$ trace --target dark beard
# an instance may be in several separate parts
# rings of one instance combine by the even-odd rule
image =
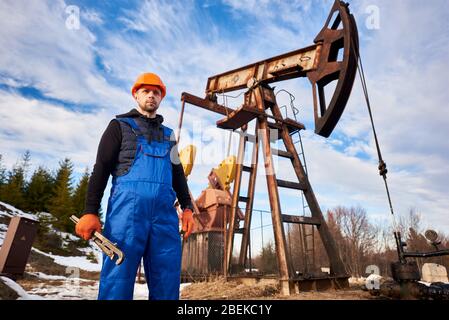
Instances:
[[[146,104],[142,107],[141,105],[142,110],[149,112],[155,112],[159,107],[159,105],[155,104]]]

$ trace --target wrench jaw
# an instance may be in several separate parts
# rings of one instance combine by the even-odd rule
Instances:
[[[119,250],[119,252],[116,252],[117,256],[116,265],[120,265],[123,261],[124,260],[124,256],[123,252]]]
[[[97,232],[95,232],[93,236],[93,240],[108,257],[112,260],[114,260],[114,256],[117,256],[117,259],[115,263],[116,265],[120,265],[123,261],[125,257],[124,253],[114,244],[104,236]]]
[[[116,244],[114,244],[108,239],[98,232],[94,232],[93,236],[92,237],[92,241],[112,260],[114,260],[114,256],[117,255],[117,259],[115,263],[116,265],[120,265],[123,261],[125,257],[124,253],[118,248]],[[79,218],[73,215],[69,218],[76,224],[79,222]]]

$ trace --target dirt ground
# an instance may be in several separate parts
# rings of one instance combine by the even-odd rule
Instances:
[[[368,292],[362,290],[362,286],[357,283],[352,283],[349,288],[340,290],[332,290],[304,292],[288,296],[284,296],[280,294],[278,284],[276,280],[268,280],[252,285],[248,285],[234,281],[227,282],[221,277],[211,281],[193,283],[185,288],[181,293],[181,299],[188,300],[220,300],[245,299],[256,300],[261,299],[304,300],[366,300],[377,299]]]
[[[380,299],[371,295],[366,291],[362,290],[362,286],[357,283],[351,283],[349,288],[338,290],[334,290],[302,292],[288,296],[284,296],[280,294],[278,284],[276,280],[264,280],[252,285],[241,283],[237,281],[230,281],[226,282],[223,278],[218,278],[205,282],[197,282],[185,286],[181,292],[181,300],[367,300]],[[47,279],[42,279],[26,273],[26,276],[16,281],[30,294],[39,295],[47,299],[96,299],[98,288],[98,284],[97,280],[89,279],[82,279],[79,283],[79,287],[67,288],[67,281],[57,279],[53,280]],[[135,299],[146,299],[146,285],[136,283],[136,287],[142,287],[135,292]],[[17,297],[12,296],[13,292],[7,292],[6,288],[0,285],[0,299],[14,299]]]

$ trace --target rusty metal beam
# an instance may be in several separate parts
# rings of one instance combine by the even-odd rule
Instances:
[[[307,76],[312,85],[315,125],[315,133],[325,137],[330,135],[338,122],[345,108],[352,89],[357,69],[358,55],[358,32],[355,20],[346,3],[342,1],[336,0],[325,24],[314,40],[314,45],[270,58],[210,77],[205,90],[206,96],[211,97],[218,93],[223,93],[246,88],[252,88],[260,83],[266,84],[301,77]],[[336,81],[335,89],[331,96],[330,101],[326,101],[325,89],[332,81]]]
[[[314,70],[319,60],[318,49],[321,44],[316,44],[311,46],[280,55],[235,69],[224,73],[213,76],[208,79],[206,90],[206,94],[209,95],[216,93],[222,93],[246,88],[249,81],[254,79],[258,82],[262,81],[266,83],[270,83],[300,77],[304,77],[308,71]]]
[[[266,133],[262,135],[262,141],[266,174],[267,187],[269,195],[269,199],[273,226],[276,251],[279,270],[279,277],[282,294],[286,295],[290,295],[289,286],[289,281],[290,273],[286,254],[287,252],[287,247],[281,216],[281,210],[278,190],[276,182],[276,177],[274,173],[273,162],[270,145],[268,134],[269,129],[265,119],[259,119],[259,123],[260,129]]]
[[[300,160],[297,152],[290,135],[289,136],[287,125],[283,123],[283,130],[281,130],[281,134],[286,150],[292,154],[294,158],[291,158],[295,173],[300,183],[305,186],[303,192],[311,212],[313,218],[319,221],[319,225],[317,228],[329,259],[332,274],[338,276],[345,276],[346,273],[344,265],[339,255],[337,247],[331,235],[319,205],[309,181]],[[283,116],[276,103],[271,109],[274,116],[279,117]]]
[[[352,89],[357,69],[358,57],[358,33],[355,20],[346,3],[342,1],[336,0],[332,8],[324,26],[313,42],[322,44],[319,60],[316,69],[306,75],[312,84],[314,105],[315,133],[325,137],[329,136],[338,122],[345,108]],[[325,87],[335,80],[336,85],[330,101],[326,101],[325,93]],[[340,50],[342,53],[342,60],[338,61]]]
[[[287,223],[302,224],[311,225],[315,225],[319,226],[321,222],[319,219],[312,217],[302,216],[298,216],[282,214],[282,221]]]
[[[291,260],[287,255],[287,247],[281,214],[281,208],[276,176],[274,170],[272,153],[270,144],[269,129],[266,118],[258,118],[258,125],[262,133],[262,143],[264,163],[265,165],[266,177],[272,220],[279,273],[279,278],[282,294],[286,295],[290,295],[290,284],[289,280],[291,275],[293,274]],[[258,106],[265,109],[262,90],[259,86],[255,91],[255,95]]]
[[[194,95],[184,92],[183,92],[181,96],[181,101],[197,106],[210,111],[224,115],[228,115],[234,111],[234,109],[226,107],[208,99],[204,99]]]
[[[301,182],[294,182],[277,179],[277,183],[278,187],[286,188],[290,189],[303,190],[307,190],[307,185]]]
[[[234,181],[234,186],[233,190],[231,208],[229,224],[227,231],[225,249],[225,264],[224,268],[225,272],[225,278],[230,271],[230,266],[231,262],[234,239],[235,228],[236,218],[238,207],[239,198],[241,182],[243,161],[245,149],[246,142],[246,138],[244,134],[241,134],[239,140],[239,145],[237,158],[236,171],[236,175]],[[247,126],[242,127],[242,132],[246,132]]]
[[[252,213],[253,205],[254,201],[255,189],[257,173],[259,146],[258,131],[258,124],[256,121],[255,131],[255,135],[256,139],[253,144],[251,166],[247,172],[250,172],[249,183],[247,194],[248,201],[245,210],[244,227],[241,245],[239,260],[239,265],[244,266],[246,261],[248,247],[250,244],[250,236]],[[242,171],[244,168],[242,166]]]
[[[266,114],[265,112],[252,107],[247,106],[243,104],[242,106],[232,112],[223,119],[217,121],[217,127],[224,129],[230,129],[234,130],[248,123],[258,116]]]

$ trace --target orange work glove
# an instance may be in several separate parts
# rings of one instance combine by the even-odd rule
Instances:
[[[193,214],[191,209],[184,209],[183,213],[181,214],[182,226],[182,230],[184,234],[183,238],[186,239],[188,238],[192,231],[195,223],[193,218]]]
[[[101,232],[101,225],[99,217],[95,214],[87,213],[81,217],[75,228],[76,234],[83,238],[85,240],[89,240],[92,236],[95,231],[100,232]]]

